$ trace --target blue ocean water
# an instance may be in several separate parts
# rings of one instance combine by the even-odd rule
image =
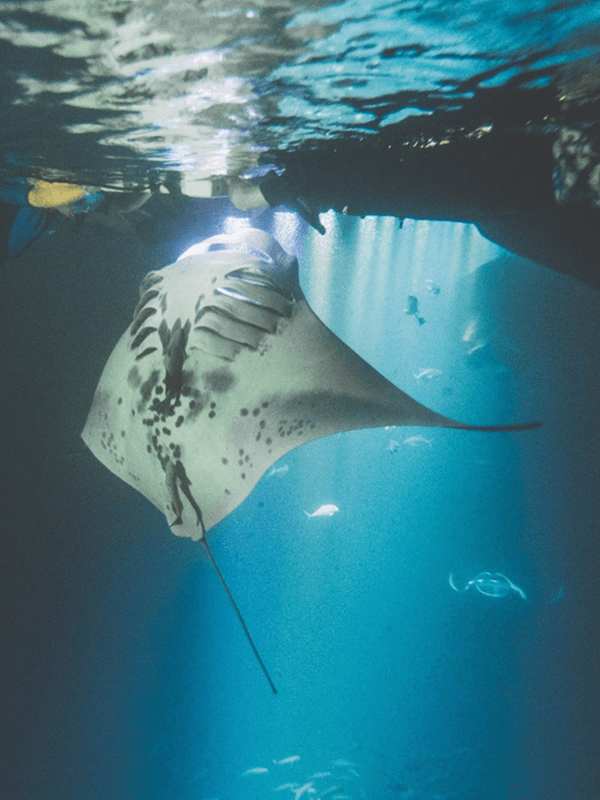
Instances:
[[[481,236],[471,224],[324,213],[325,237],[283,208],[244,215],[222,197],[162,210],[133,232],[67,222],[2,267],[3,707],[0,795],[11,799],[138,800],[320,800],[594,800],[598,777],[597,713],[598,499],[599,293],[574,279],[509,253]],[[194,239],[251,225],[265,228],[300,259],[300,283],[314,311],[344,341],[408,395],[444,414],[477,424],[543,420],[543,428],[516,434],[401,428],[351,432],[310,443],[281,459],[286,470],[263,478],[247,500],[210,534],[213,550],[279,692],[272,695],[211,566],[197,543],[172,536],[162,515],[83,450],[79,438],[103,364],[130,320],[143,275],[174,260]],[[242,151],[266,153],[314,137],[352,134],[377,118],[373,135],[400,117],[409,90],[419,111],[447,110],[466,100],[463,82],[487,70],[526,86],[556,80],[548,68],[591,55],[596,4],[507,4],[502,13],[491,4],[347,3],[316,5],[295,18],[287,4],[218,5],[214,20],[264,19],[271,47],[282,27],[312,26],[310,44],[254,82],[277,107],[246,103],[263,114],[254,139],[240,121]],[[121,16],[151,21],[161,14],[158,4],[110,4],[111,16],[90,2],[87,37],[73,21],[68,42],[56,30],[64,4],[8,4],[3,40],[30,58],[17,60],[15,94],[29,86],[32,115],[42,100],[25,78],[24,61],[49,72],[45,92],[71,91],[51,71],[58,47],[95,47],[120,33]],[[124,139],[97,142],[86,165],[84,149],[62,140],[55,162],[33,133],[18,145],[5,100],[5,173],[24,175],[34,166],[61,171],[72,154],[75,171],[115,180],[102,155],[115,147],[136,176],[154,167]],[[189,170],[198,176],[218,175],[237,138],[231,108],[208,127]],[[525,592],[495,598],[467,585],[483,572],[500,573]],[[186,167],[166,135],[157,169]],[[383,74],[368,47],[397,54]],[[161,19],[175,22],[191,5],[169,3]],[[230,58],[256,42],[231,43],[223,33],[222,50]],[[340,508],[332,517],[306,518],[323,503]],[[149,130],[134,113],[130,128],[145,142]],[[416,296],[423,324],[405,311]],[[327,78],[334,64],[341,65],[340,86]],[[69,114],[67,104],[51,109],[53,121]],[[198,131],[180,133],[186,148]],[[96,107],[84,124],[99,125]]]

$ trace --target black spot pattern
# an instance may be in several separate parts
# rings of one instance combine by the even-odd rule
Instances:
[[[304,434],[304,426],[305,422],[303,418],[297,418],[289,421],[286,419],[280,420],[279,424],[278,433],[280,437],[286,436],[290,436],[295,433],[300,436]]]
[[[235,383],[235,378],[229,367],[223,367],[218,369],[204,373],[203,373],[202,377],[207,390],[218,394],[224,393],[231,389]]]
[[[159,381],[160,375],[159,370],[153,370],[147,380],[141,384],[139,389],[141,397],[141,406],[140,410],[148,404],[153,390]]]
[[[134,389],[136,389],[141,385],[142,379],[138,369],[135,365],[131,369],[128,374],[127,380],[129,385]]]

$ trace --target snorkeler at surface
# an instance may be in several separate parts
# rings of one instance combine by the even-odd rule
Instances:
[[[320,232],[325,232],[317,213],[331,209],[353,215],[385,215],[403,218],[451,221],[475,224],[483,236],[512,252],[559,272],[573,276],[600,290],[600,209],[587,199],[560,205],[556,198],[557,161],[552,139],[527,133],[481,129],[477,132],[461,132],[441,141],[406,142],[387,132],[367,138],[321,143],[311,149],[275,153],[274,161],[283,172],[270,171],[255,184],[234,179],[230,183],[230,199],[240,208],[284,205],[299,213]]]
[[[119,190],[102,188],[71,183],[48,181],[37,178],[15,177],[6,179],[0,186],[0,261],[22,255],[34,244],[42,242],[57,231],[66,218],[78,229],[86,222],[123,234],[132,234],[147,220],[152,231],[157,227],[156,217],[175,217],[181,214],[187,200],[181,192],[179,173],[162,173],[160,180],[151,174],[145,183]],[[149,200],[153,201],[153,212],[136,214]],[[144,239],[149,239],[148,230],[144,230]]]

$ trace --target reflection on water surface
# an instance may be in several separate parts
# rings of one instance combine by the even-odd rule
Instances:
[[[443,142],[445,133],[467,125],[481,136],[490,124],[509,113],[512,124],[553,130],[567,105],[580,111],[597,97],[594,60],[599,35],[596,3],[569,2],[548,11],[546,2],[475,2],[458,4],[444,0],[423,3],[350,0],[341,3],[280,0],[206,0],[124,0],[49,1],[4,3],[0,12],[1,116],[5,169],[104,185],[141,181],[146,171],[174,169],[186,173],[189,194],[202,194],[207,189],[193,186],[196,179],[243,172],[274,149],[296,147],[307,141],[349,136],[370,136],[398,124],[400,138],[413,138],[422,146]],[[514,95],[525,92],[523,100],[498,103],[498,87]],[[428,119],[427,136],[418,135],[427,117],[437,112],[439,125]]]

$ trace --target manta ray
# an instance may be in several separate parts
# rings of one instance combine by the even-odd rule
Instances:
[[[263,231],[250,229],[237,234],[211,237],[173,264],[144,276],[132,321],[114,349],[102,373],[82,436],[88,447],[104,465],[162,510],[173,533],[202,541],[272,689],[276,691],[212,555],[206,534],[242,503],[265,472],[285,454],[304,443],[343,431],[398,425],[443,427],[483,431],[516,431],[536,427],[539,423],[487,426],[471,425],[440,415],[406,395],[342,342],[311,310],[299,284],[297,259],[285,251],[273,237]]]

